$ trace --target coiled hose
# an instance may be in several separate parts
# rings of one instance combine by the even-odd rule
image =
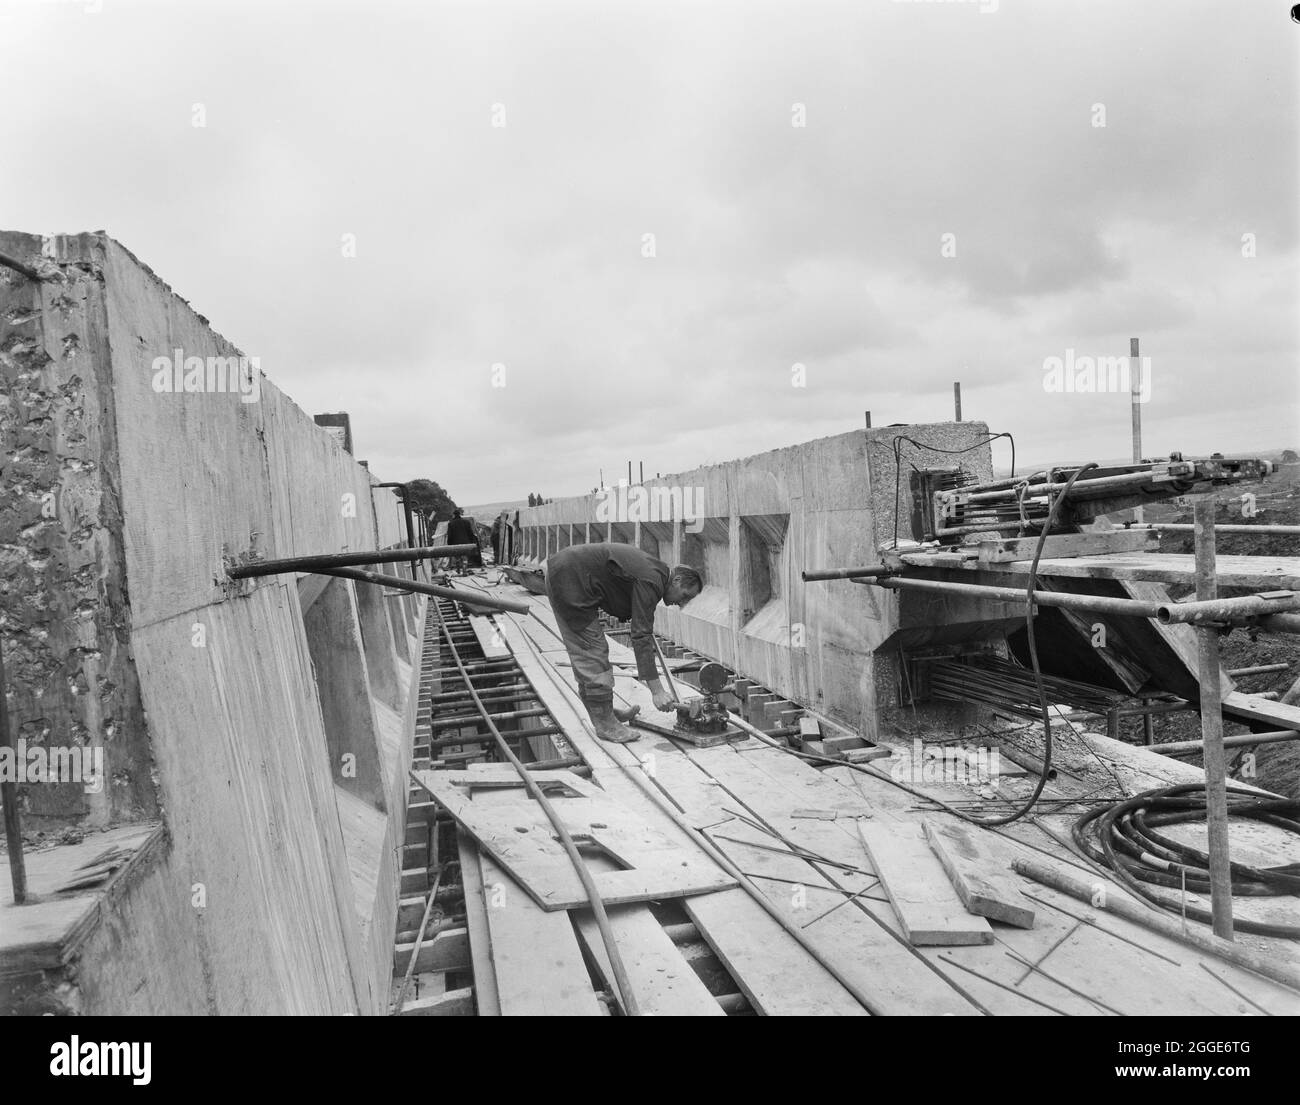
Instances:
[[[1162,908],[1209,924],[1211,912],[1148,891],[1143,883],[1206,893],[1210,891],[1208,854],[1158,832],[1156,827],[1205,820],[1208,811],[1205,785],[1185,784],[1148,791],[1126,800],[1082,814],[1071,831],[1076,845],[1090,858],[1114,871],[1121,881],[1138,896]],[[1228,785],[1228,815],[1263,822],[1300,834],[1300,802]],[[1236,862],[1230,863],[1233,896],[1273,896],[1300,895],[1300,863],[1262,869]],[[1300,939],[1300,927],[1234,919],[1234,930],[1255,934]]]

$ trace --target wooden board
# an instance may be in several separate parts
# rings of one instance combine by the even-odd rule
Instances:
[[[497,628],[487,616],[475,615],[468,619],[486,660],[510,656],[510,651],[500,634]]]
[[[1300,706],[1291,705],[1239,692],[1234,692],[1224,697],[1222,705],[1223,712],[1241,718],[1274,726],[1279,729],[1300,729]]]
[[[932,819],[924,819],[922,825],[925,837],[966,909],[970,913],[1023,928],[1033,928],[1034,912],[1016,889],[1012,880],[981,852],[973,832],[965,827],[951,824],[944,825]]]
[[[492,958],[486,908],[478,852],[471,837],[462,830],[457,829],[458,854],[460,859],[463,892],[477,1012],[479,1016],[501,1016],[501,1010]]]
[[[642,905],[610,907],[607,911],[609,923],[641,1015],[682,1016],[726,1016],[724,1012],[648,908]],[[573,920],[580,941],[612,987],[612,974],[605,945],[590,909],[573,912]]]
[[[484,889],[492,962],[502,1016],[602,1016],[569,916],[562,912],[544,912],[486,854],[479,853],[480,878]]]
[[[877,875],[884,886],[908,940],[915,946],[986,944],[993,942],[993,932],[986,919],[969,914],[950,884],[939,862],[926,845],[918,825],[906,822],[863,821],[858,823],[858,830],[866,847]]]
[[[472,772],[418,771],[415,778],[546,911],[586,907],[588,896],[543,810],[524,790],[519,780],[488,780]],[[594,874],[596,888],[606,905],[684,896],[737,885],[709,859],[682,849],[591,784],[567,772],[547,772],[547,785],[557,789],[556,795],[547,794],[573,837],[587,839],[620,862],[625,869]],[[476,777],[492,789],[470,794]]]
[[[1070,558],[1044,558],[1039,565],[1039,575],[1083,578],[1095,578],[1195,585],[1194,555],[1186,554],[1134,552]],[[1242,588],[1254,591],[1285,590],[1300,591],[1300,557],[1240,556],[1223,555],[1216,558],[1216,576],[1220,588]],[[957,567],[969,570],[991,570],[991,565],[969,556],[941,554],[904,553],[901,558],[905,564],[920,567]],[[997,564],[995,570],[1022,575],[1027,574],[1031,565],[1027,560]]]
[[[1115,529],[1101,532],[1094,531],[1048,536],[1044,542],[1042,558],[1067,558],[1105,554],[1159,551],[1160,536],[1156,531]],[[982,563],[1002,563],[1023,560],[1032,561],[1038,544],[1038,537],[982,541],[977,544],[978,560]]]

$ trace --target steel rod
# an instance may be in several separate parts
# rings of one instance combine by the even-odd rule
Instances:
[[[315,573],[340,577],[453,600],[469,606],[479,606],[495,610],[526,614],[531,608],[523,602],[486,594],[469,599],[464,591],[353,568],[314,569]]]
[[[1225,748],[1240,747],[1249,747],[1261,744],[1285,742],[1300,740],[1300,730],[1277,730],[1265,732],[1222,737],[1222,743]],[[1152,745],[1150,750],[1159,754],[1171,756],[1201,752],[1204,748],[1204,740],[1193,740]]]
[[[1223,599],[1213,598],[1161,605],[1156,615],[1162,624],[1188,623],[1195,625],[1207,625],[1294,612],[1300,609],[1300,597],[1289,591],[1272,592],[1273,598],[1266,595],[1254,595]],[[1206,532],[1213,538],[1213,529]]]
[[[1064,592],[1048,592],[1035,590],[1032,602],[1037,606],[1049,606],[1136,617],[1157,618],[1161,603]],[[1025,589],[905,577],[889,578],[867,580],[866,584],[892,589],[925,591],[943,594],[962,594],[998,602],[1025,604],[1028,596]]]
[[[841,579],[870,578],[890,575],[893,570],[884,566],[873,566],[869,567],[857,567],[838,569],[825,569],[801,572],[801,579],[806,582]]]
[[[1226,674],[1232,678],[1288,671],[1291,665],[1285,663],[1274,663],[1226,670]]]
[[[1300,525],[1267,525],[1217,524],[1213,527],[1216,534],[1230,534],[1300,536]],[[1124,528],[1163,530],[1182,532],[1194,532],[1195,528],[1194,524],[1182,523],[1149,523],[1144,527],[1140,526],[1126,527]]]
[[[251,578],[293,572],[312,572],[323,568],[348,567],[363,564],[383,564],[468,554],[475,546],[468,544],[463,544],[358,552],[344,552],[260,561],[231,568],[227,573],[230,579]]]
[[[1124,896],[1118,887],[1099,882],[1084,883],[1054,868],[1017,857],[1012,863],[1013,869],[1018,873],[1087,904],[1093,909],[1121,917],[1171,939],[1217,956],[1296,991],[1300,991],[1300,972],[1271,958],[1264,957],[1218,937],[1202,935],[1162,916],[1149,907],[1135,904]]]

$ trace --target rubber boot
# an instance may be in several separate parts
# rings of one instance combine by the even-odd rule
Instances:
[[[639,735],[620,723],[615,716],[611,698],[593,698],[584,696],[584,702],[598,738],[605,741],[622,744],[630,743],[639,739]]]

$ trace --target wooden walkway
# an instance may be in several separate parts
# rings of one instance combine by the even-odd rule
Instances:
[[[535,616],[495,615],[498,634],[590,772],[590,780],[632,817],[706,865],[709,857],[659,804],[665,802],[712,843],[807,941],[814,956],[741,887],[613,907],[610,919],[642,1009],[662,1015],[709,1015],[740,1010],[767,1015],[1294,1015],[1300,1012],[1300,993],[1010,873],[1015,857],[1046,862],[1089,882],[1101,877],[1063,843],[1075,814],[1047,815],[996,830],[971,826],[889,781],[889,759],[869,765],[870,774],[844,767],[822,769],[755,740],[704,749],[649,733],[630,746],[607,745],[592,736],[545,599],[505,585],[493,591],[531,602]],[[594,1015],[607,1011],[608,968],[588,909],[545,911],[463,832],[458,843],[466,885],[466,923],[478,1014]],[[925,820],[935,829],[960,827],[1018,900],[1015,915],[1034,914],[1029,929],[951,909],[956,895],[940,864],[913,863]],[[1195,769],[1125,746],[1107,750],[1064,749],[1062,767],[1075,763],[1076,775],[1062,775],[1046,795],[1065,798],[1119,777],[1131,793]],[[646,688],[616,668],[616,694],[656,721]],[[917,782],[908,774],[908,786],[953,803],[974,796],[965,784]],[[1295,899],[1254,899],[1247,904],[1258,914],[1297,921]],[[1296,964],[1296,948],[1289,942],[1244,936],[1238,942]],[[1026,791],[1029,779],[1008,777],[996,784],[1007,797]],[[611,659],[626,662],[631,651],[611,641]],[[1106,892],[1128,898],[1113,881]]]

